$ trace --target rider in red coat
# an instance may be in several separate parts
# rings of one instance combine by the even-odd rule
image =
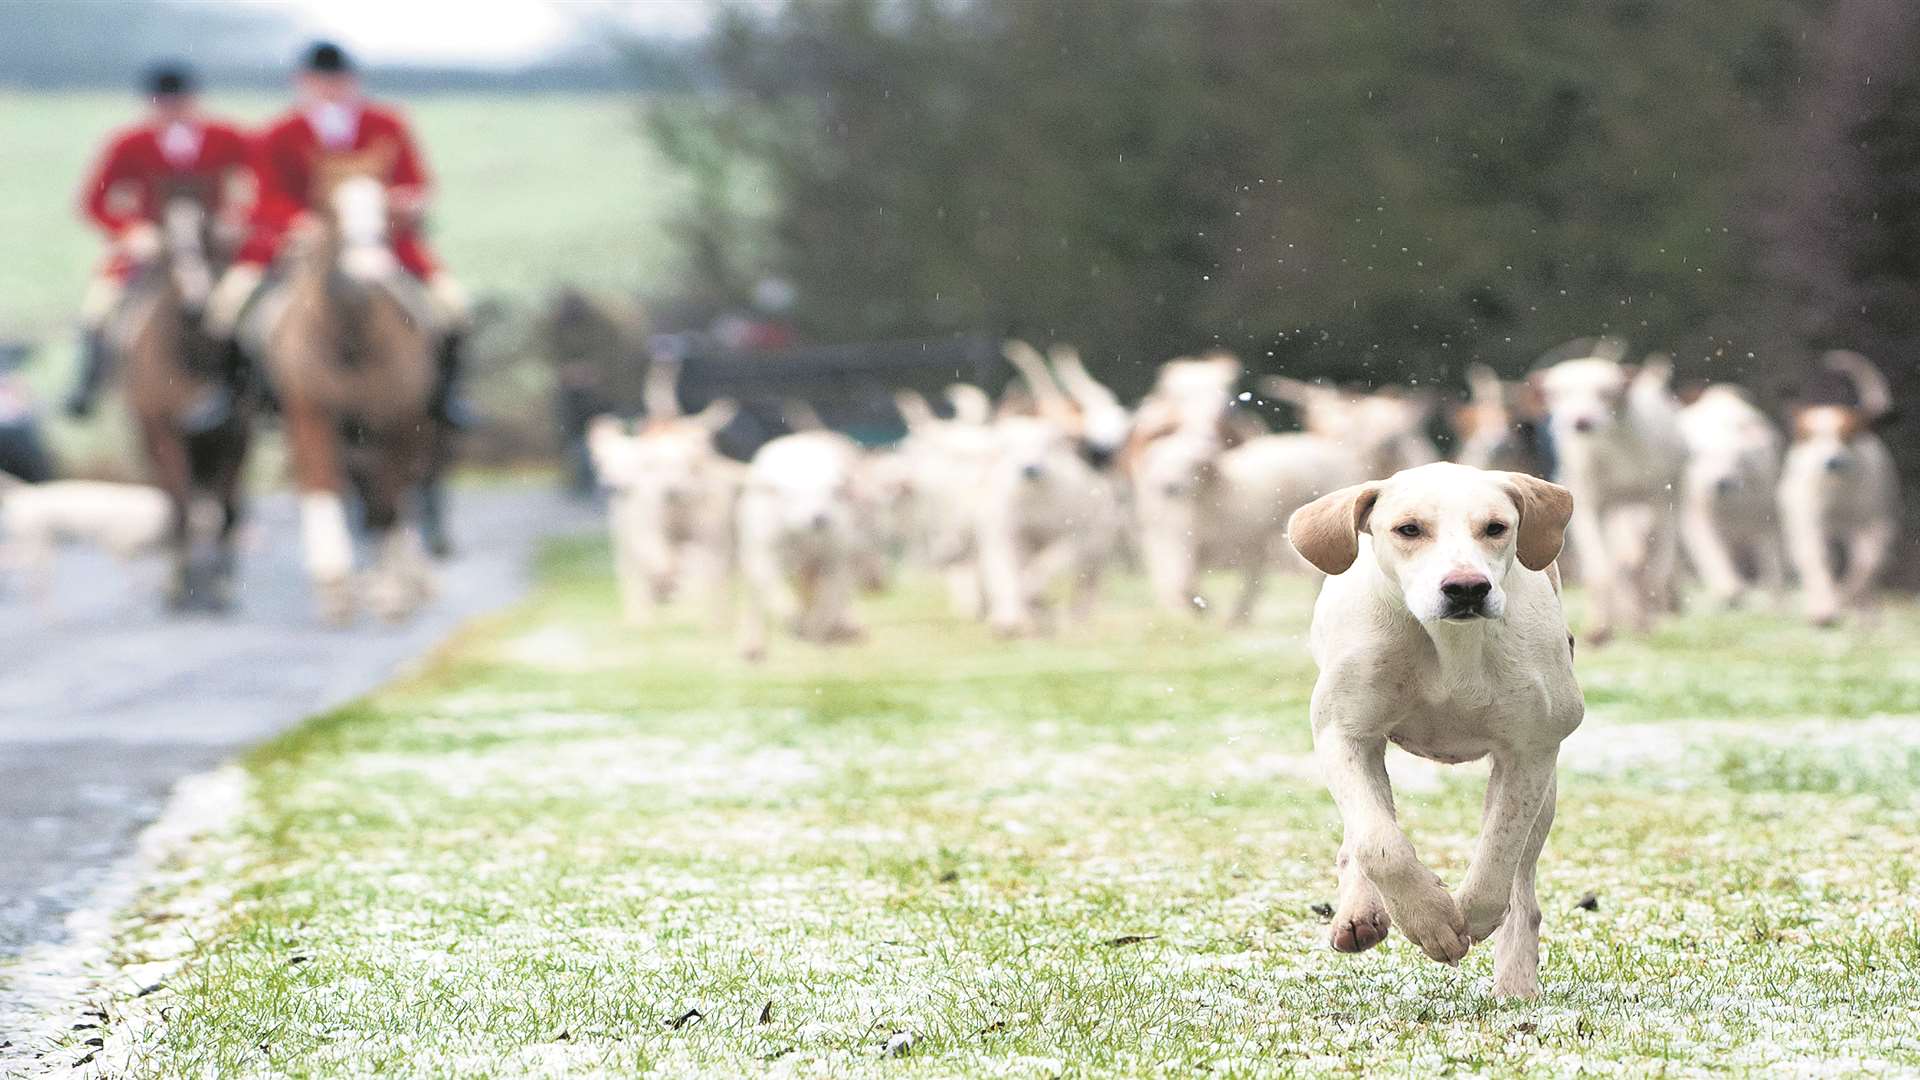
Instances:
[[[256,136],[252,158],[258,191],[247,240],[208,304],[209,332],[232,340],[242,312],[290,234],[315,211],[316,175],[328,156],[369,152],[386,155],[383,179],[392,216],[389,238],[398,264],[424,283],[443,324],[440,372],[433,405],[438,416],[461,425],[466,420],[453,393],[469,314],[463,289],[439,267],[419,229],[430,192],[430,179],[410,129],[400,112],[365,100],[352,62],[338,46],[323,42],[310,47],[298,79],[298,104]]]
[[[234,220],[237,210],[233,181],[246,173],[252,161],[249,140],[238,128],[200,113],[192,72],[179,64],[157,66],[145,79],[151,110],[140,123],[115,133],[85,181],[80,195],[83,214],[109,239],[109,255],[88,288],[81,312],[82,334],[79,381],[67,402],[68,411],[79,417],[90,413],[107,374],[109,358],[104,328],[124,292],[125,283],[140,264],[158,254],[161,247],[160,220],[167,197],[184,192],[197,194],[218,219]]]
[[[255,153],[259,192],[250,235],[238,258],[262,266],[271,263],[290,228],[311,209],[317,165],[328,154],[386,149],[391,159],[384,180],[395,222],[389,237],[399,263],[423,282],[432,280],[438,269],[417,227],[428,197],[430,182],[406,122],[396,111],[352,98],[319,101],[281,117],[258,136]]]

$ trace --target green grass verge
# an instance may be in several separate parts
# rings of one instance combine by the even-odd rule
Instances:
[[[1332,899],[1336,818],[1307,761],[1306,583],[1284,587],[1249,633],[1150,618],[1130,586],[1091,625],[1046,642],[999,645],[916,586],[870,606],[871,643],[831,652],[781,642],[764,668],[738,663],[723,636],[689,622],[636,631],[616,623],[602,547],[577,543],[550,554],[545,587],[517,613],[474,630],[421,675],[267,745],[246,760],[252,806],[185,885],[150,899],[149,912],[213,911],[192,924],[186,962],[160,992],[118,1006],[132,1075],[686,1075],[1499,1074],[1912,1071],[1920,1068],[1920,949],[1913,872],[1920,859],[1919,609],[1892,608],[1875,627],[1820,634],[1774,614],[1689,617],[1654,637],[1579,658],[1594,706],[1566,755],[1560,816],[1543,862],[1545,996],[1524,1005],[1494,1001],[1486,946],[1455,970],[1428,962],[1400,936],[1360,958],[1331,954],[1315,904]],[[1477,823],[1481,777],[1395,757],[1404,818],[1428,862],[1457,882]],[[896,1031],[914,1038],[904,1055],[881,1055]],[[123,959],[142,959],[144,930],[122,944]]]

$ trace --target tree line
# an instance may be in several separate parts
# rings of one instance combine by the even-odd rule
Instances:
[[[1845,345],[1875,357],[1910,404],[1920,389],[1912,354],[1920,313],[1920,14],[1900,0],[1735,0],[1709,5],[1623,0],[1543,6],[1523,0],[1444,5],[1220,0],[793,0],[774,11],[739,9],[718,24],[702,58],[719,90],[694,105],[655,112],[653,136],[698,182],[697,212],[681,225],[699,288],[744,298],[756,274],[781,273],[798,287],[796,321],[824,341],[980,331],[1079,342],[1104,375],[1136,391],[1160,359],[1217,344],[1235,349],[1256,368],[1287,368],[1352,380],[1455,384],[1475,359],[1516,375],[1558,341],[1605,331],[1674,355],[1685,377],[1741,380],[1777,404],[1793,397],[1816,351]],[[1910,422],[1891,433],[1912,477],[1916,431]]]

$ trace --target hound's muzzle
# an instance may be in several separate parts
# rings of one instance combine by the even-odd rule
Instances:
[[[1486,617],[1486,602],[1492,588],[1490,580],[1483,576],[1462,574],[1449,577],[1442,581],[1440,590],[1445,600],[1441,618],[1451,620],[1461,620]]]

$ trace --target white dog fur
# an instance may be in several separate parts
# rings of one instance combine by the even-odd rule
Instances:
[[[1360,951],[1380,942],[1393,924],[1432,958],[1454,965],[1475,942],[1495,937],[1495,992],[1504,997],[1538,993],[1539,912],[1534,869],[1554,816],[1557,750],[1585,713],[1553,566],[1574,504],[1568,490],[1531,476],[1438,462],[1326,495],[1293,514],[1288,532],[1298,551],[1329,576],[1315,606],[1310,641],[1320,672],[1310,705],[1316,750],[1344,825],[1332,943],[1340,951]],[[1483,826],[1466,876],[1454,895],[1419,859],[1397,820],[1384,759],[1387,743],[1446,764],[1492,757]]]

